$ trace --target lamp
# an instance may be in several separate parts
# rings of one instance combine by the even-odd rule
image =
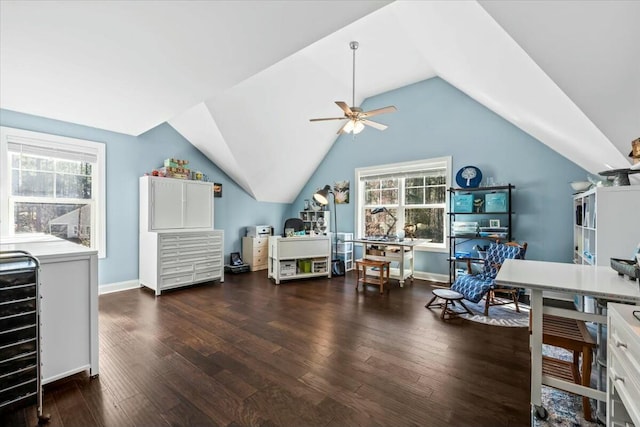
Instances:
[[[390,230],[394,227],[397,221],[396,217],[385,207],[378,207],[371,210],[371,214],[375,215],[381,213],[381,212],[385,212],[389,215],[390,215],[393,220],[392,224],[388,227],[385,236],[388,240]]]
[[[333,203],[335,235],[333,236],[334,242],[335,252],[332,253],[332,274],[338,276],[344,275],[345,270],[343,261],[338,259],[334,259],[334,253],[337,257],[337,216],[336,207],[335,194],[329,185],[325,185],[324,188],[320,189],[314,193],[313,197],[319,204],[324,205],[329,205],[329,194],[333,194]]]

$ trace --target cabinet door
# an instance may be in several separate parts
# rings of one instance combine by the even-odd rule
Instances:
[[[151,228],[155,230],[163,229],[182,228],[183,224],[183,183],[178,181],[170,180],[153,180],[151,187],[151,201],[150,205],[151,213]]]
[[[211,185],[196,183],[185,183],[185,189],[184,222],[183,227],[188,228],[213,228],[213,190]]]

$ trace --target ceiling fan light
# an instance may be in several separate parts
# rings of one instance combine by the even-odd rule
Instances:
[[[349,120],[345,125],[343,129],[345,133],[351,133],[354,129],[354,120]]]
[[[358,134],[363,130],[365,126],[364,125],[361,121],[354,121],[353,130],[353,134]]]

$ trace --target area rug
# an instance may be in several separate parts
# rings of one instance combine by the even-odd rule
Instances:
[[[461,314],[460,317],[471,321],[502,327],[528,327],[529,323],[529,316],[530,306],[519,303],[520,313],[516,312],[514,304],[510,304],[495,306],[491,306],[489,310],[489,316],[483,316],[486,301],[482,300],[478,303],[472,303],[465,300],[464,303],[475,315],[465,314]]]
[[[545,386],[542,386],[542,399],[543,405],[549,414],[547,420],[543,421],[534,419],[534,427],[554,427],[558,426],[563,427],[596,427],[599,423],[586,421],[583,416],[582,397],[580,396]],[[560,348],[544,345],[542,351],[544,355],[564,360],[572,360],[572,354],[568,351]],[[596,420],[597,405],[596,401],[591,399],[592,419]],[[594,365],[592,372],[591,386],[594,387],[596,383],[597,373],[596,367]]]

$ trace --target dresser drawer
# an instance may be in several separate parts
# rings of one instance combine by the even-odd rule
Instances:
[[[220,269],[221,265],[221,263],[219,259],[217,260],[208,260],[195,263],[195,271],[198,272],[206,271],[216,269]]]
[[[193,262],[187,262],[185,263],[165,263],[161,264],[160,269],[160,274],[162,275],[182,273],[186,273],[193,272],[194,268]]]
[[[263,254],[258,255],[260,256],[254,256],[253,259],[253,265],[257,266],[261,266],[265,265],[266,267],[268,258],[267,252]]]
[[[191,273],[189,274],[173,275],[165,276],[161,276],[160,280],[161,288],[166,288],[183,285],[188,284],[193,282],[194,275]]]
[[[631,330],[626,322],[621,318],[617,312],[612,312],[610,318],[609,331],[610,341],[608,344],[612,353],[614,353],[627,372],[634,373],[634,381],[638,383],[640,389],[640,340]]]
[[[198,281],[211,280],[217,279],[221,277],[221,272],[220,268],[212,270],[197,272],[195,274],[194,281]]]
[[[636,371],[629,371],[627,366],[619,358],[615,351],[607,356],[611,358],[608,375],[613,385],[616,389],[626,407],[626,411],[633,417],[635,412],[636,419],[640,419],[640,408],[637,406],[640,401],[640,387],[639,378],[640,372]]]

